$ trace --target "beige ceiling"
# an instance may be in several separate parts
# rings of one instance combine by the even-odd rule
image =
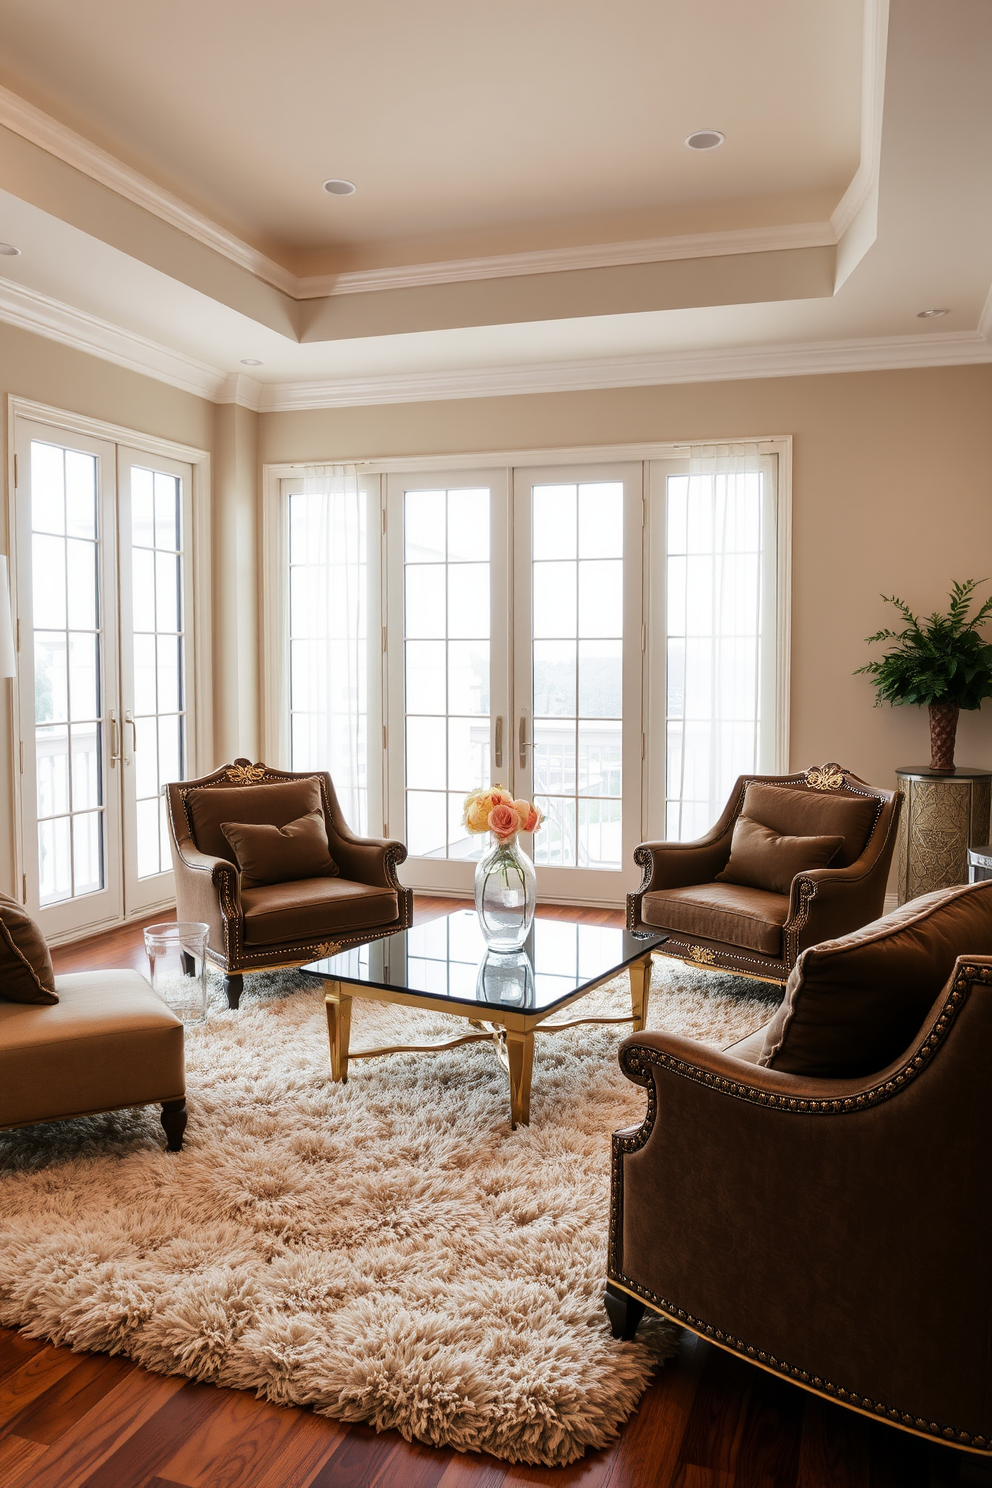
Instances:
[[[859,166],[863,0],[502,0],[498,6],[471,0],[367,0],[358,4],[302,0],[0,0],[0,81],[301,273],[785,222],[821,221],[828,217]],[[719,128],[728,141],[711,155],[687,151],[683,137],[698,128]],[[360,189],[352,198],[331,198],[319,188],[330,174],[352,178]]]

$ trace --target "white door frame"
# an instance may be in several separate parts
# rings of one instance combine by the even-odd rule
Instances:
[[[190,722],[195,725],[195,711],[189,707],[191,659],[195,654],[195,608],[190,558],[192,525],[192,468],[188,461],[180,461],[130,446],[117,445],[118,532],[119,536],[118,573],[120,626],[120,750],[124,804],[123,819],[124,847],[124,901],[128,917],[147,914],[175,903],[174,873],[171,866],[164,872],[139,879],[138,873],[136,793],[137,765],[137,725],[134,721],[135,702],[133,680],[133,590],[128,566],[131,544],[130,468],[150,468],[180,479],[182,606],[181,622],[183,667],[180,683],[184,717],[187,764],[183,772],[185,778],[195,778],[196,771],[188,765],[191,753]]]
[[[13,493],[8,505],[8,551],[10,562],[12,611],[19,614],[17,575],[20,557],[17,538],[17,496],[20,472],[15,445],[19,420],[49,428],[54,439],[80,436],[134,449],[144,455],[183,462],[191,466],[190,523],[188,535],[188,580],[192,595],[192,613],[207,619],[195,628],[194,647],[186,659],[193,727],[188,740],[188,772],[193,775],[213,766],[212,658],[211,633],[211,457],[209,451],[17,396],[7,395],[7,450],[8,490]],[[34,725],[34,711],[22,708],[19,686],[12,689],[10,756],[14,784],[13,817],[15,884],[22,902],[27,902],[27,847],[23,828],[26,782],[20,766],[24,724]],[[53,945],[121,923],[120,908],[116,913],[47,936]],[[123,915],[124,920],[148,914],[140,907]],[[111,594],[117,603],[116,576]]]

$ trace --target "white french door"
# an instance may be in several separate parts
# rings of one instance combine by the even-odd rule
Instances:
[[[19,418],[15,430],[16,471],[15,523],[23,897],[49,937],[59,939],[165,905],[175,896],[161,787],[187,773],[189,732],[186,668],[191,593],[184,543],[190,526],[191,466],[132,448]]]
[[[385,746],[389,832],[404,839],[410,852],[403,874],[406,883],[443,890],[469,890],[484,839],[470,835],[460,824],[465,794],[490,781],[513,786],[513,766],[510,733],[510,511],[506,471],[475,471],[463,476],[447,471],[441,478],[388,476],[386,484],[386,715]]]
[[[489,844],[460,826],[464,794],[491,781],[538,801],[546,823],[525,845],[534,853],[541,895],[571,902],[619,902],[640,833],[642,493],[639,463],[589,469],[515,470],[511,491],[505,471],[387,478],[387,748],[389,829],[408,843],[404,881],[421,888],[470,890],[475,862]]]
[[[642,466],[638,464],[514,471],[516,599],[514,605],[514,776],[516,793],[535,798],[546,819],[531,844],[541,892],[552,899],[619,903],[630,879],[634,848],[641,839],[642,681],[642,567],[643,533]]]

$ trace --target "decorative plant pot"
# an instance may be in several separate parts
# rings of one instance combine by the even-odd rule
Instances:
[[[532,862],[514,838],[497,842],[477,865],[475,876],[475,902],[483,935],[490,949],[499,952],[511,952],[522,948],[530,931],[536,907],[536,875]]]
[[[954,752],[956,731],[960,707],[949,703],[934,703],[929,705],[929,710],[931,741],[931,757],[930,768],[936,771],[951,772],[954,768]]]

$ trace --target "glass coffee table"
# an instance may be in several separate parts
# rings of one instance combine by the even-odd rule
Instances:
[[[666,936],[636,937],[624,930],[559,919],[536,919],[525,950],[509,955],[488,953],[475,911],[459,911],[364,946],[353,948],[300,968],[324,983],[332,1079],[346,1082],[350,1060],[394,1053],[446,1049],[474,1041],[492,1041],[509,1077],[511,1125],[528,1123],[535,1032],[552,1033],[586,1023],[632,1022],[633,1031],[642,1031],[648,1008],[652,952]],[[350,1050],[351,1002],[355,996],[395,1005],[454,1014],[465,1018],[474,1030],[444,1042]],[[631,1014],[547,1021],[579,998],[624,970],[630,975]]]

